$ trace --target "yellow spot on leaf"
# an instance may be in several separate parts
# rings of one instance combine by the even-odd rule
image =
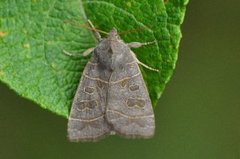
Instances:
[[[51,66],[54,70],[55,69],[57,68],[56,65],[56,64],[52,63]]]
[[[22,47],[26,48],[30,48],[30,44],[28,43],[22,45],[24,46]]]
[[[132,6],[130,1],[126,2],[126,5],[130,8]]]
[[[4,75],[4,73],[1,69],[0,71],[0,77],[3,77]]]
[[[28,31],[24,29],[23,32],[23,33],[27,34]]]
[[[0,37],[3,37],[7,35],[7,33],[5,32],[0,31]]]
[[[164,3],[167,4],[168,2],[168,0],[164,0]]]

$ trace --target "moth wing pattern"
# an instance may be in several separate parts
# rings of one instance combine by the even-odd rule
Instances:
[[[145,138],[149,138],[154,135],[155,127],[155,122],[154,115],[150,98],[141,73],[137,61],[132,51],[124,56],[128,56],[127,59],[132,59],[132,61],[128,62],[123,65],[122,69],[118,69],[113,71],[109,82],[108,94],[107,99],[108,99],[107,104],[106,116],[107,120],[112,126],[115,132],[120,135],[125,137],[132,138],[138,137]]]
[[[77,90],[73,101],[71,110],[70,115],[68,121],[68,137],[70,141],[96,141],[100,138],[104,137],[107,134],[109,134],[111,129],[105,118],[106,101],[107,81],[105,81],[105,76],[109,74],[106,71],[104,75],[98,65],[94,61],[95,57],[91,57],[93,58],[89,61],[84,70]]]

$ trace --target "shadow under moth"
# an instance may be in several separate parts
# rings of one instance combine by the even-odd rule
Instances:
[[[97,141],[105,136],[109,134],[116,134],[128,138],[149,138],[154,135],[155,127],[155,122],[154,115],[150,98],[141,73],[138,64],[142,65],[153,71],[158,71],[140,62],[129,48],[137,48],[141,46],[151,44],[156,42],[141,43],[137,42],[132,42],[127,44],[122,41],[119,36],[116,29],[114,28],[109,32],[107,38],[102,39],[100,35],[89,20],[89,23],[98,41],[98,45],[94,48],[90,48],[82,54],[85,55],[92,53],[92,57],[87,64],[82,74],[80,82],[73,101],[68,123],[68,137],[70,141]],[[63,51],[69,55],[71,54],[65,51]]]

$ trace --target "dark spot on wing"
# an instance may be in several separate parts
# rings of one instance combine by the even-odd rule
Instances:
[[[87,87],[83,90],[87,93],[91,93],[90,94],[94,92],[94,88],[90,87]]]
[[[127,99],[127,106],[130,107],[134,107],[135,106],[140,107],[144,107],[145,103],[146,102],[142,99],[139,99],[133,98],[131,99]]]
[[[90,100],[92,101],[81,101],[78,106],[79,109],[82,110],[86,108],[93,109],[97,106],[97,102],[94,100]]]
[[[101,90],[104,86],[103,82],[99,81],[96,81],[97,85]]]
[[[129,80],[130,79],[125,79],[120,83],[121,87],[125,87],[127,84]]]
[[[134,91],[139,90],[139,86],[137,85],[132,85],[128,88],[132,91]]]

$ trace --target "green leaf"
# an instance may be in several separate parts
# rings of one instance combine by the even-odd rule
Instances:
[[[65,22],[69,20],[82,24],[86,24],[86,19],[90,19],[96,27],[107,32],[114,27],[120,32],[134,29],[139,30],[120,35],[125,42],[137,41],[142,42],[157,40],[157,44],[148,46],[133,50],[136,54],[139,60],[148,65],[155,68],[160,69],[160,74],[141,67],[141,69],[154,106],[155,106],[166,84],[171,76],[177,60],[177,52],[181,36],[180,27],[184,16],[187,0],[171,0],[163,2],[162,0],[143,0],[140,2],[132,0],[123,1],[121,0],[105,0],[99,1],[95,0],[89,1],[85,0],[81,1],[77,0],[38,0],[12,1],[2,0],[0,3],[0,80],[8,85],[22,96],[32,100],[49,110],[65,117],[68,116],[70,106],[80,78],[85,65],[90,57],[69,57],[64,54],[62,50],[75,51],[80,53],[87,49],[96,45],[94,37],[90,31],[82,27],[81,28]]]

